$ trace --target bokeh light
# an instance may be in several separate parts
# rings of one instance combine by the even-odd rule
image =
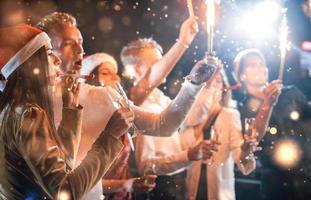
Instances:
[[[273,159],[276,164],[282,168],[292,168],[296,166],[299,162],[301,158],[301,150],[298,144],[294,140],[290,139],[282,139],[284,140],[280,140],[276,143],[275,148],[273,155]]]
[[[270,133],[270,134],[274,135],[277,134],[277,128],[273,127],[271,127],[269,131]]]
[[[70,194],[66,191],[62,191],[59,193],[58,200],[70,200],[71,198],[70,199]]]
[[[40,74],[40,69],[38,68],[34,68],[33,70],[33,74],[36,75]]]
[[[250,36],[254,38],[252,39],[264,39],[273,35],[276,31],[274,24],[277,19],[280,15],[281,11],[281,6],[276,3],[277,2],[271,1],[265,1],[258,4],[253,8],[247,9],[249,10],[239,17],[236,25],[236,29],[240,32],[242,32],[249,37]]]
[[[295,121],[299,120],[300,116],[299,112],[295,110],[290,113],[290,118],[294,121]]]

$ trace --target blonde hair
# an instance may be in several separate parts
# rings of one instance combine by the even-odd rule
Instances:
[[[60,31],[63,27],[65,25],[77,26],[77,23],[76,18],[71,15],[67,13],[61,12],[53,12],[53,13],[44,17],[37,23],[36,27],[49,34],[53,31]]]
[[[140,58],[139,53],[140,53],[142,49],[149,48],[153,48],[159,50],[161,54],[163,53],[163,49],[162,48],[156,41],[151,38],[142,38],[131,42],[125,46],[123,48],[120,55],[122,63],[125,66],[130,65],[134,65],[140,62]]]

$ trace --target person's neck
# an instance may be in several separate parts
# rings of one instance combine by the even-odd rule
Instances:
[[[263,86],[258,86],[246,85],[246,89],[249,94],[256,97],[260,99],[264,99],[263,88]]]

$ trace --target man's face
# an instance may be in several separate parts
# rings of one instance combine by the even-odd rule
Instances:
[[[259,56],[255,55],[251,55],[247,57],[246,57],[244,61],[244,72],[240,75],[240,79],[244,84],[253,86],[258,87],[260,87],[264,85],[268,80],[268,69],[264,62]]]
[[[161,53],[158,49],[154,48],[145,48],[143,49],[142,49],[138,56],[140,57],[141,62],[136,65],[134,69],[135,69],[135,72],[136,78],[141,79],[150,69],[154,63],[155,63],[162,58],[162,54]]]
[[[67,72],[75,71],[79,72],[82,66],[82,62],[83,56],[84,51],[82,46],[83,40],[82,36],[78,28],[70,24],[64,24],[61,30],[60,30],[56,33],[57,32],[51,34],[52,45],[53,47],[53,51],[58,55],[62,62],[61,69],[62,71]]]

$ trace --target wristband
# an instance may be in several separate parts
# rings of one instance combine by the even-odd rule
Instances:
[[[184,47],[184,48],[188,49],[189,47],[190,46],[186,44],[177,38],[176,41],[176,43],[178,43]]]

